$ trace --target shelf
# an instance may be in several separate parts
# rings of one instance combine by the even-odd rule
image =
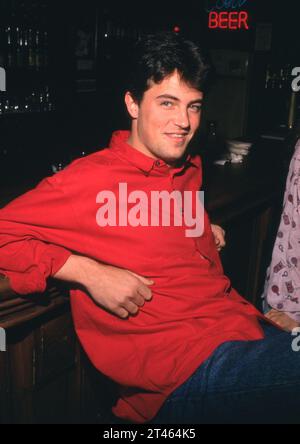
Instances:
[[[52,114],[56,112],[56,110],[52,110],[48,111],[40,111],[22,112],[18,112],[6,113],[0,114],[0,119],[6,117],[11,118],[13,115],[13,117],[20,116],[32,116],[43,115],[47,115]]]

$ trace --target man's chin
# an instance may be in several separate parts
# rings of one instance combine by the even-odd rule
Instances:
[[[185,157],[185,153],[184,153],[177,157],[174,156],[169,158],[164,159],[165,162],[169,165],[173,167],[179,166],[184,162],[186,155]]]
[[[159,157],[163,160],[163,161],[169,165],[174,165],[181,164],[185,159],[187,151],[187,147],[185,145],[184,147],[180,146],[180,147],[167,150],[168,149],[161,150],[161,154],[164,150],[164,155]]]

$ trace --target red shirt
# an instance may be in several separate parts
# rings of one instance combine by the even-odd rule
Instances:
[[[186,381],[201,364],[222,342],[236,340],[257,340],[263,338],[263,332],[258,322],[259,312],[232,289],[228,278],[224,276],[207,215],[205,213],[205,232],[200,238],[186,238],[184,226],[158,227],[100,227],[96,222],[96,214],[99,208],[95,198],[101,190],[110,190],[118,194],[119,183],[128,182],[128,191],[143,190],[148,194],[152,191],[198,191],[201,186],[201,163],[199,157],[187,161],[183,167],[171,169],[162,161],[157,161],[141,153],[127,144],[128,132],[118,132],[113,135],[110,148],[76,161],[62,172],[41,182],[36,189],[15,200],[0,212],[0,271],[9,277],[14,290],[21,294],[44,290],[47,278],[59,270],[73,251],[99,261],[130,270],[154,280],[152,301],[145,304],[137,316],[122,320],[97,307],[91,298],[82,291],[71,291],[71,302],[76,331],[83,346],[95,367],[120,385],[120,396],[114,409],[115,415],[136,422],[144,422],[153,418],[169,394]]]

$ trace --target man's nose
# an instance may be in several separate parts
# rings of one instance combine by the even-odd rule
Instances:
[[[190,127],[190,121],[188,111],[185,109],[178,109],[176,113],[174,121],[176,125],[180,127],[185,129],[189,129]]]

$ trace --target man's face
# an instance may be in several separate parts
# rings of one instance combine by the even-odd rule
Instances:
[[[153,83],[151,87],[146,91],[140,104],[137,104],[129,93],[127,93],[125,99],[128,111],[133,119],[131,135],[128,141],[132,146],[147,155],[156,159],[161,159],[171,165],[181,158],[184,154],[190,141],[194,135],[200,123],[203,93],[191,87],[182,80],[176,71],[158,84]]]

